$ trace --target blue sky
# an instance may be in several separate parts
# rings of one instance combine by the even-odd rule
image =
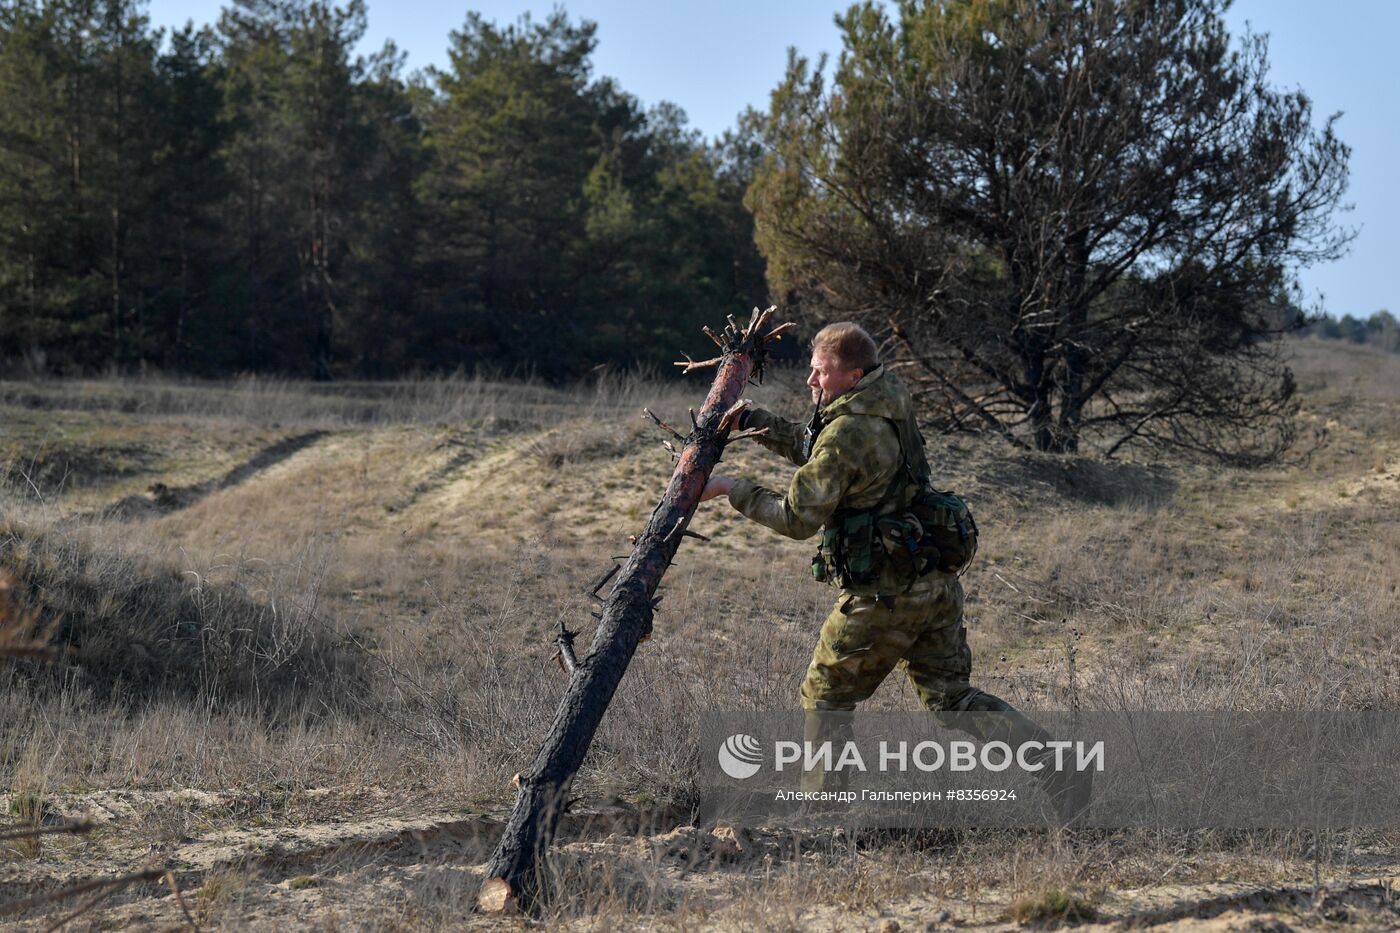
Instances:
[[[1384,307],[1400,315],[1400,210],[1400,83],[1395,79],[1394,38],[1400,31],[1400,1],[1356,0],[1324,5],[1312,0],[1238,0],[1227,16],[1233,33],[1242,33],[1247,22],[1255,32],[1269,33],[1274,83],[1284,89],[1302,88],[1312,99],[1317,120],[1340,110],[1339,136],[1352,146],[1351,185],[1346,200],[1356,207],[1339,219],[1359,231],[1347,257],[1300,272],[1308,303],[1321,301],[1330,314],[1365,316]],[[845,3],[780,0],[651,0],[576,0],[565,5],[571,17],[598,23],[595,72],[616,78],[621,87],[647,103],[669,100],[686,110],[693,125],[711,137],[725,131],[746,105],[762,106],[781,77],[789,45],[810,56],[840,50],[832,16]],[[461,25],[469,8],[502,23],[529,11],[536,19],[546,17],[555,4],[522,0],[480,0],[463,3],[434,0],[368,0],[370,22],[364,50],[376,49],[389,37],[407,54],[410,68],[446,64],[447,34]],[[217,0],[149,0],[149,14],[155,26],[213,23],[222,4]]]

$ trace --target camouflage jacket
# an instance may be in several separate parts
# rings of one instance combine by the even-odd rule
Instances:
[[[852,389],[821,409],[822,426],[808,458],[803,458],[804,425],[756,408],[749,413],[746,428],[768,428],[769,434],[758,441],[798,465],[785,495],[739,478],[729,494],[730,503],[746,517],[793,539],[805,539],[817,533],[838,510],[873,508],[882,513],[906,508],[911,493],[908,482],[892,485],[908,456],[915,475],[928,476],[928,467],[914,417],[912,400],[896,373],[881,365],[870,372]],[[890,592],[898,581],[883,579],[861,591]],[[900,434],[909,439],[907,451],[901,446]]]

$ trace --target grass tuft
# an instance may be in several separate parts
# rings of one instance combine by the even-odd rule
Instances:
[[[1022,898],[1013,903],[1009,912],[1010,919],[1020,924],[1051,927],[1076,924],[1093,920],[1097,917],[1097,910],[1090,901],[1073,892],[1058,888],[1050,888],[1037,895]]]

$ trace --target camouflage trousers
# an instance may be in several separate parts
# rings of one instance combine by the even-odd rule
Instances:
[[[833,741],[839,747],[852,736],[851,721],[856,704],[870,697],[889,673],[897,668],[907,676],[924,707],[934,713],[979,712],[997,715],[958,718],[954,726],[965,731],[975,727],[977,741],[1003,740],[1014,747],[1026,741],[1047,741],[1050,737],[1039,726],[1004,701],[970,685],[972,657],[964,624],[964,593],[958,577],[934,572],[918,580],[909,590],[890,597],[842,594],[824,625],[801,689],[802,708],[807,711],[804,739],[811,744]],[[803,790],[822,790],[825,775],[819,771],[803,773]]]

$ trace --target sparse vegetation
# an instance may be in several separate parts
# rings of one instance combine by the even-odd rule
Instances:
[[[1021,899],[1012,904],[1009,917],[1018,923],[1045,926],[1057,926],[1061,924],[1075,924],[1094,919],[1098,913],[1089,901],[1075,893],[1052,887],[1039,895]]]
[[[153,849],[173,865],[200,923],[261,928],[307,922],[351,928],[459,928],[512,793],[510,778],[534,750],[564,686],[549,645],[558,618],[592,636],[585,589],[644,521],[671,463],[638,415],[642,404],[679,423],[698,399],[674,386],[608,382],[574,393],[464,379],[345,389],[258,381],[239,386],[134,381],[0,383],[0,462],[12,465],[0,494],[0,564],[15,572],[20,609],[77,652],[46,667],[22,659],[0,666],[0,782],[6,814],[38,798],[62,818],[89,814],[99,826],[87,838],[45,837],[41,856],[5,864],[4,896],[135,865]],[[1400,636],[1394,624],[1400,557],[1400,359],[1367,349],[1305,340],[1290,345],[1312,452],[1307,462],[1247,472],[1166,461],[1117,462],[1009,451],[992,440],[930,437],[935,470],[976,503],[984,549],[968,579],[971,637],[982,684],[1028,707],[1391,709],[1400,704]],[[574,791],[581,799],[548,870],[569,882],[544,919],[557,928],[909,929],[1056,922],[1154,924],[1195,915],[1196,905],[1238,895],[1248,918],[1271,918],[1294,893],[1247,901],[1241,890],[1313,892],[1314,872],[1360,924],[1386,928],[1400,916],[1355,879],[1395,872],[1395,838],[1254,832],[1087,833],[1074,840],[1043,832],[862,833],[693,827],[696,718],[709,709],[790,707],[830,593],[804,577],[809,546],[766,535],[715,503],[694,522],[715,544],[688,543],[668,580],[655,631],[634,660]],[[135,885],[103,906],[103,924],[171,926],[182,920],[166,888]],[[24,466],[59,433],[84,482],[37,477]],[[725,456],[727,470],[781,484],[787,471],[755,449],[736,448]],[[779,372],[757,398],[798,415],[797,381]],[[872,701],[879,708],[915,708],[915,698],[893,678]],[[270,446],[320,431],[287,455],[242,470]],[[198,492],[159,506],[152,485]],[[111,510],[132,495],[151,508]],[[113,430],[131,440],[113,454]]]

